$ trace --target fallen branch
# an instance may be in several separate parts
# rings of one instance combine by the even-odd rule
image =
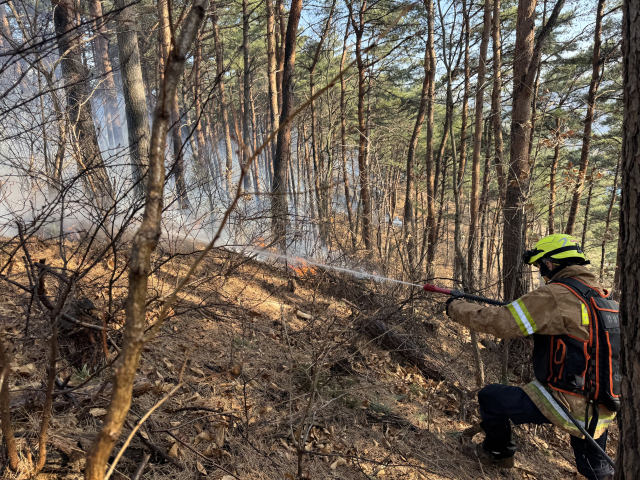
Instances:
[[[147,452],[145,452],[142,460],[133,476],[132,475],[131,480],[139,480],[143,472],[145,467],[149,460],[151,456],[151,454]]]
[[[145,414],[136,424],[130,433],[111,465],[104,478],[108,480],[114,471],[117,464],[128,447],[131,441],[142,425],[157,408],[158,408],[167,400],[179,389],[183,386],[183,383],[179,383],[164,397],[150,409]]]
[[[146,446],[161,457],[167,462],[171,463],[179,469],[182,470],[185,468],[183,464],[166,454],[163,449],[162,449],[150,441],[146,439],[142,436],[140,432],[137,432],[136,435],[139,440]]]
[[[397,353],[416,366],[426,377],[440,381],[446,379],[445,371],[445,365],[442,361],[428,357],[417,345],[413,343],[407,338],[398,334],[380,319],[375,317],[363,320],[361,329],[366,333],[377,340],[384,347]],[[459,394],[466,394],[466,392],[461,388],[448,384],[448,388]]]

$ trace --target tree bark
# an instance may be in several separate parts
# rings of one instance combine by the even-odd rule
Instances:
[[[171,110],[171,135],[173,146],[173,165],[171,171],[175,177],[175,181],[179,204],[181,209],[189,209],[190,205],[185,181],[182,142],[180,123],[179,105],[177,99],[169,103]],[[165,66],[160,80],[163,81],[166,69],[167,62],[172,49],[171,40],[172,27],[169,23],[169,11],[168,0],[158,0],[157,6],[158,8],[159,28],[158,29],[159,41],[162,47],[162,59]]]
[[[8,39],[11,38],[11,32],[4,4],[0,8],[0,47],[3,53],[5,53],[12,48],[12,47]]]
[[[435,248],[437,240],[436,215],[436,187],[437,177],[434,173],[434,151],[433,146],[435,91],[436,59],[436,55],[434,45],[434,19],[435,15],[434,10],[433,0],[424,0],[424,2],[427,13],[428,32],[426,48],[429,54],[429,70],[428,75],[429,79],[427,113],[426,112],[427,130],[425,167],[427,180],[427,230],[424,234],[429,236],[427,251],[427,276],[431,278],[433,269],[433,263],[435,256]]]
[[[96,55],[96,61],[100,75],[104,79],[105,117],[105,122],[112,133],[114,142],[112,148],[122,143],[122,129],[117,101],[116,91],[111,62],[108,53],[108,35],[106,26],[107,22],[103,15],[101,0],[90,0],[89,5],[90,13],[95,23],[94,29],[96,33],[95,43]]]
[[[553,160],[550,171],[550,181],[549,185],[550,191],[549,201],[548,224],[549,235],[554,234],[555,232],[555,214],[556,192],[556,176],[560,153],[560,119],[556,117],[555,143]]]
[[[154,111],[149,162],[149,177],[146,194],[145,209],[141,226],[134,236],[129,265],[129,289],[125,307],[126,317],[121,354],[115,367],[111,398],[101,430],[97,435],[87,458],[87,465],[85,471],[85,480],[103,480],[109,456],[120,434],[131,403],[133,385],[144,342],[144,332],[146,324],[146,297],[148,281],[151,269],[151,254],[155,249],[161,234],[165,174],[164,159],[167,132],[170,120],[171,103],[175,103],[177,87],[184,68],[188,51],[196,37],[204,18],[206,10],[206,0],[195,0],[181,30],[180,36],[174,43],[174,47],[168,57],[161,91]]]
[[[472,183],[470,197],[470,220],[468,248],[468,283],[471,290],[475,289],[475,265],[480,201],[479,197],[480,177],[480,159],[482,150],[483,116],[486,64],[486,59],[491,29],[491,9],[490,0],[484,0],[484,11],[483,30],[478,62],[476,95],[475,96],[475,121],[473,141],[472,176]]]
[[[255,114],[253,91],[253,76],[250,76],[249,81],[249,95],[250,117],[250,126],[252,134],[251,138],[252,144],[252,152],[255,152],[258,146],[257,141],[256,115]],[[253,163],[252,167],[253,175],[254,191],[256,196],[256,200],[260,203],[260,193],[261,189],[260,180],[260,158],[258,157]]]
[[[492,34],[493,56],[493,86],[491,102],[491,113],[493,125],[493,131],[495,150],[495,164],[501,204],[504,205],[506,193],[506,182],[503,167],[503,153],[504,149],[502,131],[501,96],[502,81],[501,76],[501,38],[500,29],[501,25],[500,12],[501,0],[494,0],[493,5]]]
[[[276,75],[277,79],[277,98],[280,111],[281,111],[283,99],[283,75],[285,52],[285,41],[286,33],[285,18],[283,0],[276,0],[276,13],[278,21],[279,31],[279,45],[277,48],[277,71]]]
[[[250,87],[251,82],[250,77],[251,74],[250,69],[251,67],[249,45],[249,11],[248,0],[242,0],[242,19],[243,23],[242,38],[243,62],[243,83],[242,130],[243,137],[242,139],[243,145],[242,149],[243,161],[243,165],[246,165],[252,153],[251,147],[252,141],[250,107],[251,96]],[[248,174],[245,178],[245,190],[250,190],[250,179]],[[257,195],[259,192],[253,192]]]
[[[267,63],[268,85],[268,99],[270,118],[273,130],[277,130],[279,123],[278,92],[277,74],[276,73],[277,68],[275,32],[275,15],[273,5],[273,0],[266,0],[267,30]],[[273,154],[275,154],[275,144],[271,149]]]
[[[620,434],[615,480],[629,480],[637,478],[640,467],[640,455],[637,448],[640,443],[640,389],[638,385],[640,370],[640,309],[640,266],[638,262],[640,255],[640,209],[638,203],[640,196],[640,14],[640,0],[628,0],[622,5],[623,19],[622,29],[623,75],[623,111],[621,173],[620,227],[619,248],[618,254],[621,292],[620,305],[621,337],[621,372],[622,376],[621,391],[623,401],[618,422]]]
[[[492,131],[490,127],[490,119],[487,119],[484,130],[485,138],[485,158],[483,175],[482,188],[480,196],[480,200],[479,211],[481,216],[480,229],[480,241],[478,258],[479,262],[479,266],[478,270],[484,278],[486,284],[488,273],[485,269],[484,258],[484,254],[487,243],[486,239],[487,233],[488,219],[489,190],[491,175],[491,156]],[[481,285],[481,279],[477,282]]]
[[[519,0],[517,13],[514,73],[513,101],[511,131],[510,166],[507,181],[504,211],[503,264],[503,284],[505,300],[512,300],[526,294],[526,283],[522,273],[522,255],[524,247],[525,222],[524,205],[528,192],[530,170],[529,155],[529,147],[531,112],[531,106],[533,94],[533,85],[544,42],[554,27],[565,0],[558,0],[551,16],[534,43],[535,17],[535,0]]]
[[[470,36],[470,13],[471,5],[467,5],[466,0],[462,0],[462,6],[464,27],[464,82],[461,118],[459,162],[457,181],[460,186],[460,198],[462,201],[462,184],[464,175],[466,170],[467,148],[467,133],[468,111],[468,105],[470,86],[470,54],[469,50]]]
[[[306,192],[307,204],[310,209],[311,220],[316,220],[315,204],[313,200],[314,190],[313,191],[312,171],[308,148],[308,147],[305,127],[303,123],[302,128],[302,132],[304,151],[304,160],[306,176]]]
[[[51,0],[54,11],[54,23],[58,41],[62,73],[65,80],[65,88],[67,95],[67,113],[69,120],[71,138],[78,169],[78,173],[82,173],[85,191],[93,201],[102,215],[106,215],[113,205],[114,197],[113,188],[100,152],[91,106],[88,81],[89,75],[82,61],[82,39],[78,32],[76,9],[71,0]]]
[[[294,81],[297,33],[302,7],[302,0],[292,0],[286,34],[285,45],[282,89],[283,93],[282,106],[279,124],[282,128],[278,131],[276,154],[274,158],[274,175],[272,185],[272,203],[271,207],[273,218],[272,222],[274,235],[279,242],[282,252],[286,252],[287,209],[287,173],[291,155],[291,122],[287,121],[294,109]]]
[[[413,281],[414,276],[419,275],[416,271],[417,262],[417,229],[415,223],[414,209],[412,197],[414,189],[414,174],[415,152],[422,127],[426,115],[427,105],[429,101],[430,67],[430,53],[429,48],[425,48],[424,61],[423,60],[424,76],[419,106],[413,131],[408,147],[407,158],[405,199],[404,208],[404,220],[403,224],[406,244],[410,278],[409,282]]]
[[[600,57],[601,45],[602,21],[605,4],[605,0],[599,0],[598,3],[594,36],[594,42],[592,66],[592,74],[588,93],[587,104],[587,110],[584,121],[584,128],[580,161],[580,165],[578,175],[574,189],[565,232],[567,234],[572,235],[574,230],[586,173],[588,165],[592,129],[597,91],[600,83],[600,67],[601,61]]]
[[[149,119],[139,51],[137,34],[138,20],[134,4],[125,8],[127,4],[124,0],[115,0],[116,9],[121,9],[117,19],[118,23],[117,33],[118,47],[129,142],[133,179],[136,184],[136,195],[140,198],[144,197],[149,152],[150,130]]]
[[[613,232],[610,232],[610,225],[613,207],[614,207],[617,194],[617,189],[621,159],[619,157],[615,173],[611,196],[611,200],[608,208],[605,223],[605,228],[601,248],[601,261],[599,275],[600,280],[603,281],[605,258],[605,249],[607,241],[613,237],[614,237]]]
[[[225,91],[224,76],[224,64],[223,49],[218,26],[218,1],[214,0],[212,4],[212,23],[216,62],[216,75],[219,83],[220,105],[220,110],[222,122],[222,127],[225,145],[225,150],[226,166],[225,177],[227,185],[227,191],[231,193],[232,183],[233,157],[233,150],[229,125],[227,104]]]
[[[368,255],[373,254],[372,233],[371,227],[372,219],[368,169],[366,162],[367,158],[367,127],[365,119],[364,103],[365,101],[365,67],[362,55],[362,39],[364,32],[364,13],[366,9],[367,2],[364,0],[360,6],[358,22],[354,17],[351,4],[348,5],[350,10],[350,17],[356,38],[356,59],[358,71],[358,107],[357,105],[359,138],[358,159],[360,187],[360,196],[362,204],[362,236]]]
[[[322,140],[318,141],[316,133],[316,115],[315,100],[312,99],[310,104],[311,118],[311,133],[313,164],[316,171],[316,191],[318,218],[321,236],[324,241],[329,240],[328,223],[328,205],[329,187],[327,184],[327,176],[322,149]],[[309,79],[310,97],[312,98],[315,93],[315,69],[317,65],[323,44],[327,36],[333,16],[336,1],[334,0],[324,29],[318,42],[312,62],[309,68]]]
[[[199,172],[202,177],[203,181],[208,181],[205,166],[209,161],[202,123],[203,118],[202,113],[201,86],[201,73],[202,55],[201,32],[195,41],[194,64],[194,82],[193,86],[195,114],[195,126],[197,145],[196,157],[198,162],[198,166]]]
[[[343,180],[345,195],[345,200],[352,248],[355,250],[357,245],[357,239],[355,231],[352,208],[352,201],[349,184],[348,173],[346,130],[346,83],[343,73],[340,77],[341,87],[340,105],[341,127],[341,153]],[[350,22],[346,21],[346,25],[340,67],[341,72],[343,71],[347,53],[347,42],[349,35]]]
[[[591,204],[595,172],[596,168],[593,166],[589,180],[589,188],[587,198],[587,203],[586,203],[584,219],[582,236],[581,243],[582,248],[584,249],[586,244],[586,234],[588,229],[589,213]]]

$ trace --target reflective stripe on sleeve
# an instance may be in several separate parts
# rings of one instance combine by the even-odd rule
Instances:
[[[537,327],[535,323],[521,299],[518,299],[507,306],[516,321],[522,332],[524,336],[531,335],[537,331]]]

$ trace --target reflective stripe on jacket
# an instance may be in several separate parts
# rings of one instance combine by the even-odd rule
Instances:
[[[461,301],[453,301],[448,309],[452,320],[478,332],[490,334],[500,338],[526,337],[534,334],[545,335],[571,335],[583,341],[589,339],[589,330],[588,317],[583,316],[583,305],[576,295],[563,286],[550,283],[539,288],[502,307],[488,307]],[[554,391],[537,380],[525,386],[524,390],[547,418],[558,427],[574,436],[583,437],[556,402],[562,402],[576,419],[585,422],[586,399],[579,395]],[[569,266],[558,273],[552,280],[572,277],[581,280],[598,290],[603,291],[596,277],[583,266]],[[604,432],[616,415],[600,404],[599,409],[600,415],[595,435],[596,439]]]

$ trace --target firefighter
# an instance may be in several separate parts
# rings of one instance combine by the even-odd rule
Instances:
[[[604,300],[608,294],[595,277],[585,266],[588,262],[577,240],[568,235],[554,234],[537,241],[534,249],[526,252],[523,257],[524,263],[536,266],[545,284],[508,305],[501,307],[487,307],[462,301],[454,297],[447,300],[446,313],[454,321],[476,331],[493,335],[500,338],[533,337],[534,345],[532,360],[536,379],[523,388],[499,384],[488,385],[478,392],[479,407],[482,420],[481,426],[486,435],[484,443],[466,445],[462,450],[485,464],[505,468],[513,468],[516,447],[512,440],[511,424],[552,424],[570,434],[578,471],[587,478],[597,480],[613,478],[613,470],[602,455],[588,442],[559,406],[560,401],[578,421],[582,422],[602,449],[606,448],[608,426],[614,418],[618,403],[613,391],[619,392],[619,385],[612,385],[607,406],[593,398],[594,383],[588,374],[590,340],[593,336],[590,326],[597,318],[587,302],[576,289],[567,284],[578,285],[586,293]],[[617,377],[617,349],[612,378]],[[615,342],[619,343],[619,328]]]

